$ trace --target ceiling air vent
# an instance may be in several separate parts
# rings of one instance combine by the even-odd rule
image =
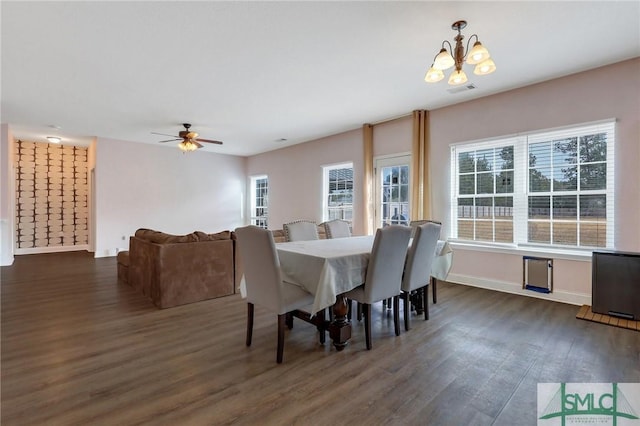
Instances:
[[[454,94],[474,89],[477,87],[472,83],[468,83],[461,86],[458,86],[453,88],[447,89],[448,92]]]

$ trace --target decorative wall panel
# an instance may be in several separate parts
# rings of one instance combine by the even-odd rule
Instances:
[[[24,248],[84,246],[88,244],[88,183],[87,179],[88,159],[88,148],[65,145],[16,141],[16,248]]]

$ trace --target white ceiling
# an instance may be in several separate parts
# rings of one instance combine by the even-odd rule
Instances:
[[[190,122],[201,137],[225,141],[223,146],[207,145],[207,151],[238,155],[250,155],[360,127],[364,124],[409,114],[413,109],[432,109],[640,56],[640,2],[391,2],[204,2],[1,2],[2,67],[1,118],[18,138],[44,140],[45,135],[62,135],[67,142],[83,143],[95,136],[153,144],[164,138],[149,132],[176,134],[184,122]],[[475,32],[494,58],[498,71],[488,76],[476,77],[468,64],[464,67],[477,89],[452,95],[446,81],[427,85],[422,78],[444,39],[453,40],[452,22],[467,19],[466,39]]]

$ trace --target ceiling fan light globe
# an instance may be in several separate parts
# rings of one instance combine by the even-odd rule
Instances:
[[[183,141],[177,145],[184,152],[189,152],[194,151],[199,148],[198,147],[197,145],[192,142],[188,140],[187,141]]]
[[[434,61],[433,68],[441,70],[445,70],[453,66],[455,63],[454,59],[448,51],[444,48],[442,48],[439,53],[436,57]]]
[[[476,41],[472,49],[468,54],[466,62],[469,64],[474,65],[478,64],[490,58],[490,55],[487,49],[478,41]]]

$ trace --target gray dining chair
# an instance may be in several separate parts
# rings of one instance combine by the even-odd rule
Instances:
[[[413,238],[415,233],[416,228],[421,225],[428,223],[433,223],[441,226],[441,222],[432,220],[412,220],[410,224],[412,231],[411,237]],[[433,277],[431,281],[432,293],[432,299],[434,304],[437,303],[437,280]]]
[[[254,316],[254,305],[258,305],[275,312],[278,316],[277,362],[282,364],[284,344],[284,328],[288,321],[292,321],[292,311],[314,304],[314,296],[298,286],[284,282],[281,277],[280,264],[272,233],[268,230],[253,226],[236,228],[237,247],[243,263],[248,311],[247,324],[246,345],[251,346]]]
[[[371,340],[371,305],[382,300],[393,298],[394,304],[394,324],[396,337],[400,334],[399,315],[399,298],[403,272],[411,231],[409,227],[398,225],[391,225],[377,230],[367,268],[364,284],[346,293],[350,309],[353,299],[362,305],[365,322],[365,330],[366,346],[369,351],[372,347]]]
[[[298,220],[293,222],[287,223],[283,225],[283,229],[285,234],[286,241],[290,242],[293,241],[300,241],[317,240],[319,239],[318,230],[317,224],[315,222],[306,220]]]
[[[414,220],[410,221],[409,225],[412,229],[411,238],[413,238],[415,234],[416,228],[421,225],[423,225],[427,223],[432,223],[436,224],[441,225],[441,222],[432,220],[426,220],[423,219],[419,220]]]
[[[440,232],[441,225],[434,222],[428,222],[424,224],[416,226],[414,235],[411,246],[408,251],[403,276],[401,288],[404,308],[404,318],[405,330],[410,330],[410,322],[411,304],[410,299],[411,293],[422,288],[424,314],[425,320],[429,320],[428,291],[428,287],[430,283],[430,274],[433,261]]]
[[[351,237],[351,231],[349,222],[342,220],[338,219],[334,219],[323,223],[324,228],[328,239],[340,238]]]

